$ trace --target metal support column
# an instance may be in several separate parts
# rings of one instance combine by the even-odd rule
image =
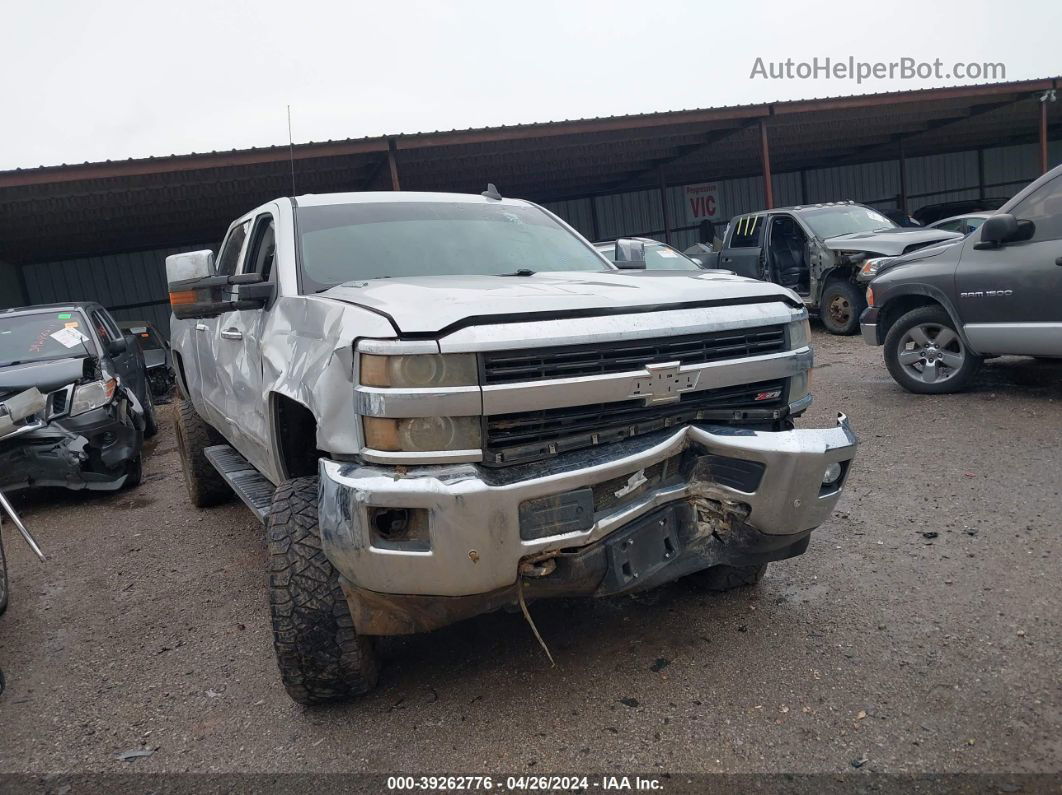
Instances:
[[[1040,155],[1040,161],[1041,173],[1046,173],[1048,169],[1048,114],[1047,110],[1048,104],[1047,98],[1043,97],[1040,102],[1041,108],[1039,131]]]
[[[391,189],[394,191],[400,191],[400,186],[396,155],[396,144],[394,138],[388,139],[388,162],[391,180]]]
[[[669,245],[671,242],[671,229],[667,196],[667,187],[663,167],[658,167],[659,181],[659,187],[665,240]]]
[[[771,169],[769,151],[766,123],[764,119],[760,119],[759,123],[761,144],[761,158],[764,182],[764,192],[766,205],[766,209],[772,209],[774,205]]]
[[[978,180],[979,200],[983,201],[985,198],[985,166],[984,151],[982,147],[977,150]]]
[[[897,138],[898,148],[899,184],[900,185],[899,208],[904,214],[908,213],[907,189],[904,143],[903,136]]]

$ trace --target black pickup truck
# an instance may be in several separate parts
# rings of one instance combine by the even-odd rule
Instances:
[[[1011,199],[976,231],[955,243],[932,247],[881,262],[867,292],[868,307],[861,317],[862,334],[867,344],[884,346],[884,361],[894,379],[905,389],[918,393],[956,392],[968,384],[985,357],[1008,354],[1047,358],[1062,357],[1062,165],[1041,176]]]
[[[937,229],[903,228],[872,208],[850,202],[842,202],[779,208],[736,216],[728,223],[719,252],[697,253],[704,268],[723,268],[744,276],[773,282],[796,291],[810,311],[818,312],[823,325],[833,334],[849,335],[858,332],[860,314],[865,307],[864,286],[859,283],[859,272],[864,265],[878,257],[900,255],[928,246],[962,238],[960,234]]]

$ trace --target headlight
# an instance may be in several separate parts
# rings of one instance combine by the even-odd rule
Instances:
[[[479,450],[482,444],[480,419],[476,417],[444,417],[400,418],[363,417],[365,441],[367,448],[381,451],[402,452],[421,452],[467,450]]]
[[[789,329],[790,349],[796,349],[804,347],[809,344],[810,336],[810,326],[809,321],[806,317],[803,319],[789,324]]]
[[[418,354],[389,356],[370,354],[360,354],[360,380],[363,385],[376,387],[419,388],[462,386],[471,386],[478,384],[478,371],[475,354]]]
[[[74,391],[69,414],[73,416],[107,405],[113,399],[117,385],[117,380],[113,377],[108,379],[96,381],[78,386]]]
[[[876,275],[883,264],[889,261],[892,257],[876,257],[867,259],[859,270],[860,277],[864,280],[868,280],[872,278]]]

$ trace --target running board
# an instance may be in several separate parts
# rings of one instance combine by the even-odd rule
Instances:
[[[207,459],[221,475],[233,490],[262,523],[266,522],[275,488],[273,484],[230,445],[218,445],[205,448],[204,453]]]

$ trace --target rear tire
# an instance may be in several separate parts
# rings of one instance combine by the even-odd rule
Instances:
[[[819,304],[819,317],[824,326],[830,333],[838,335],[854,335],[859,329],[859,318],[866,306],[865,293],[854,284],[846,280],[837,279],[828,283],[822,294]]]
[[[306,705],[348,700],[372,690],[378,679],[378,661],[373,639],[357,634],[337,573],[321,548],[317,511],[318,501],[318,477],[302,477],[285,481],[276,489],[267,523],[270,606],[277,662],[285,688],[292,699]]]
[[[178,397],[174,403],[175,430],[184,478],[190,501],[197,507],[207,507],[219,504],[230,498],[233,492],[222,477],[207,459],[204,453],[205,448],[226,443],[220,434],[197,414],[191,401]]]
[[[4,554],[2,543],[0,543],[0,615],[6,610],[8,605],[8,578],[6,562],[6,558]]]
[[[884,343],[883,354],[886,366],[895,381],[909,392],[920,394],[939,394],[957,392],[965,388],[981,366],[982,360],[967,349],[948,313],[941,306],[923,306],[904,314],[890,327]]]
[[[725,592],[741,587],[755,585],[764,577],[768,564],[764,563],[758,565],[740,566],[718,565],[689,575],[688,579],[700,588],[714,592]]]
[[[155,436],[158,432],[159,428],[157,420],[156,410],[151,392],[150,385],[145,382],[145,396],[143,405],[145,422],[144,435],[145,439]]]

